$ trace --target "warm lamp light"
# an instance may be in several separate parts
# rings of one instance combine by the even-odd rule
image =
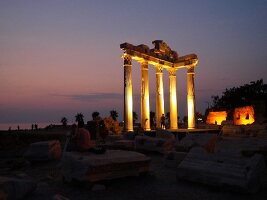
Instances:
[[[235,108],[234,113],[234,117],[233,115],[234,120],[234,124],[237,125],[244,125],[251,124],[255,121],[254,116],[254,110],[253,106],[247,106],[243,107]]]
[[[227,112],[225,111],[219,111],[217,112],[209,112],[208,116],[207,117],[206,123],[209,124],[214,124],[221,125],[222,121],[226,120],[227,114]]]

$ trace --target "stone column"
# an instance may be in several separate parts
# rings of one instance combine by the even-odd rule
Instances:
[[[156,65],[156,127],[159,128],[161,127],[160,120],[163,113],[164,115],[164,99],[163,82],[163,75],[162,70],[163,70],[162,66],[158,65],[157,67]]]
[[[177,103],[176,86],[176,70],[174,69],[170,69],[169,71],[169,75],[170,83],[169,81],[170,99],[170,128],[171,130],[175,130],[178,129],[177,116]]]
[[[194,67],[189,67],[187,70],[187,98],[188,116],[188,129],[194,129],[195,127],[195,96],[194,79]]]
[[[126,52],[123,56],[124,62],[124,131],[129,132],[133,131],[133,105],[132,86],[132,59],[130,55],[127,55]]]
[[[149,82],[148,67],[148,63],[146,62],[141,62],[141,127],[146,131],[152,130],[150,128],[150,113],[149,96]]]

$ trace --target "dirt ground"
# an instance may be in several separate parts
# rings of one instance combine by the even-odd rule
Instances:
[[[241,194],[236,192],[226,191],[223,189],[214,188],[202,185],[176,180],[176,174],[175,170],[170,169],[164,166],[164,157],[160,154],[146,154],[152,159],[151,166],[151,172],[145,176],[137,177],[130,177],[104,182],[100,182],[90,187],[87,184],[71,185],[64,183],[59,175],[57,165],[58,167],[59,162],[49,162],[33,164],[27,163],[13,152],[0,152],[0,175],[8,176],[31,177],[37,182],[37,187],[35,191],[24,199],[30,200],[63,199],[65,198],[73,200],[98,199],[114,200],[119,199],[131,200],[132,199],[177,199],[186,200],[203,199],[207,200],[212,199],[221,200],[256,199],[267,199],[267,172],[265,178],[266,182],[258,193],[254,194]]]

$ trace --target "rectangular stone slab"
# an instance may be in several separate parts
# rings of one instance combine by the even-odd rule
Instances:
[[[107,180],[129,176],[137,176],[141,173],[150,171],[149,170],[151,159],[143,154],[131,151],[115,150],[108,150],[103,154],[96,154],[88,152],[67,152],[62,160],[61,165],[61,172],[66,181],[76,180],[94,182],[102,180]]]
[[[264,161],[263,156],[257,154],[252,157],[245,157],[234,155],[222,153],[218,153],[210,154],[206,153],[202,148],[197,147],[192,149],[178,167],[176,175],[177,179],[187,180],[217,187],[230,189],[232,190],[251,193],[257,191],[260,187],[261,183],[261,179],[263,176],[264,170],[266,170]]]

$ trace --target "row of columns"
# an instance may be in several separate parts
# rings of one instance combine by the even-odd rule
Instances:
[[[132,59],[130,55],[124,54],[123,58],[124,60],[124,131],[129,132],[133,131],[133,107],[132,84]],[[149,92],[149,85],[148,62],[143,60],[141,63],[141,127],[146,131],[151,130],[150,125],[150,115]],[[194,67],[189,67],[187,73],[187,88],[188,122],[188,128],[191,129],[195,128],[195,102],[194,79]],[[172,69],[168,69],[169,75],[170,101],[170,129],[174,130],[178,129],[177,99],[176,88],[176,69],[170,68]],[[160,129],[160,120],[163,113],[164,115],[164,101],[163,78],[163,65],[156,65],[156,127]]]

